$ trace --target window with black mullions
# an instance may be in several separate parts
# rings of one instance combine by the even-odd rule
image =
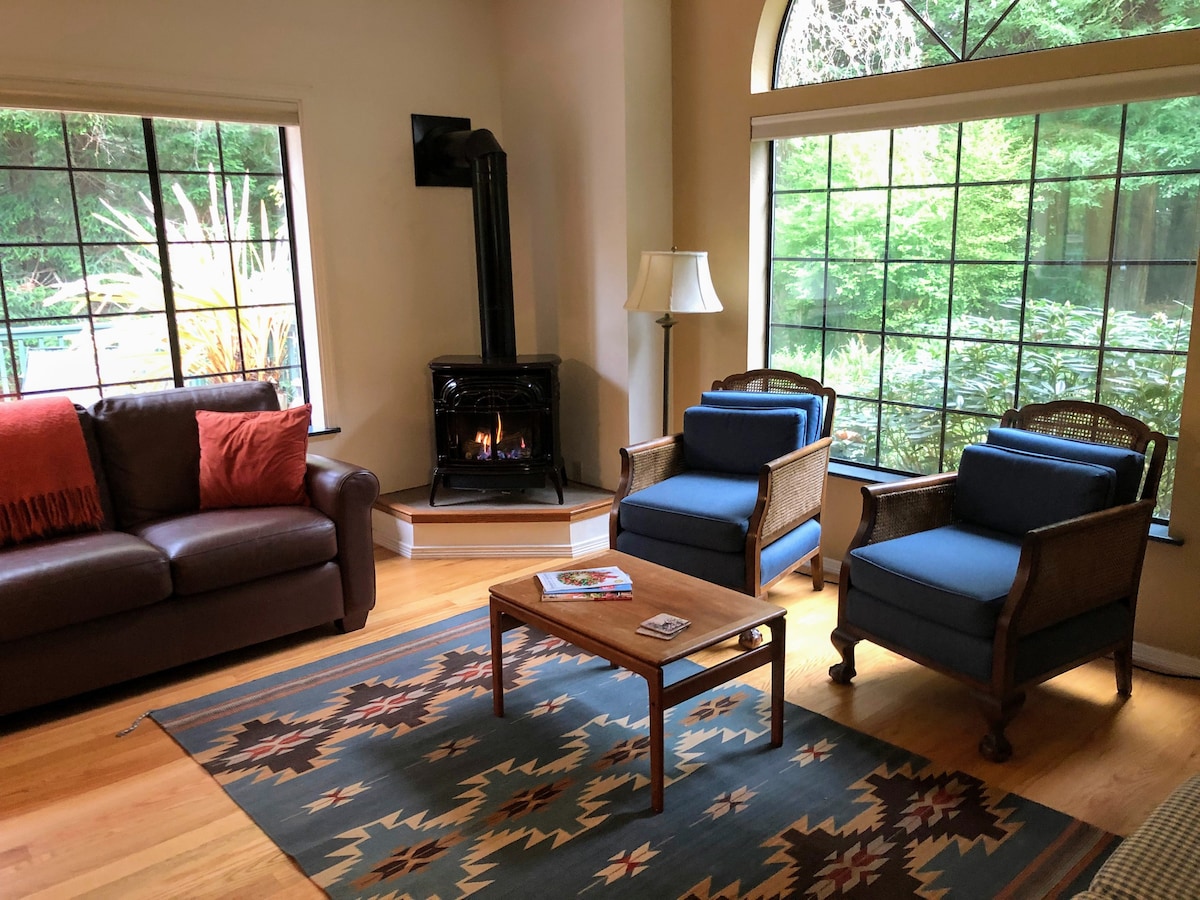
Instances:
[[[274,125],[0,108],[0,300],[3,314],[0,350],[0,395],[10,398],[55,392],[85,404],[103,395],[219,381],[265,380],[275,384],[285,407],[308,399],[306,359],[285,130]]]

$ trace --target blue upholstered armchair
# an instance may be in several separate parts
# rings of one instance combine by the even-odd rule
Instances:
[[[1165,437],[1106,405],[1060,400],[1009,411],[986,442],[965,448],[958,471],[863,488],[863,516],[840,573],[838,623],[831,637],[843,660],[829,669],[833,681],[847,685],[855,675],[854,645],[863,638],[967,683],[982,709],[988,728],[978,747],[983,757],[1002,763],[1013,751],[1003,731],[1024,702],[1026,689],[1094,658],[1113,654],[1118,694],[1129,696],[1132,686],[1132,641],[1139,581],[1165,448]]]
[[[814,582],[819,584],[820,554],[820,515],[831,439],[818,436],[822,425],[821,398],[810,395],[794,398],[796,405],[745,407],[715,405],[717,398],[734,405],[736,397],[713,398],[706,394],[702,404],[685,410],[683,432],[622,449],[622,473],[610,520],[610,543],[612,548],[753,596],[763,596],[768,587],[807,561],[814,560]]]

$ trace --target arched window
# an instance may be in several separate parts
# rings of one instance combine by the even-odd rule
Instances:
[[[1168,519],[1200,244],[1200,103],[1193,94],[1080,106],[1080,98],[1013,116],[971,107],[971,120],[832,132],[801,116],[793,137],[773,124],[767,363],[819,378],[839,391],[834,459],[888,472],[929,473],[954,469],[964,445],[980,440],[1008,407],[1057,398],[1091,399],[1120,408],[1169,435],[1170,452],[1157,516]],[[935,3],[795,0],[786,16],[777,53],[777,85],[843,78],[1046,46],[1192,26],[1200,16],[1200,3],[1126,3],[1073,0],[1046,0],[969,3],[938,20]],[[1122,17],[1112,14],[1117,6],[1135,11]]]
[[[783,88],[901,71],[1024,52],[1200,27],[1200,5],[1192,0],[992,0],[855,0],[792,0],[785,17],[776,55],[775,88]]]

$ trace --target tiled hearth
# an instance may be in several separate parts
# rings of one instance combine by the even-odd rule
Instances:
[[[608,548],[608,519],[613,493],[577,484],[566,485],[562,506],[553,487],[533,488],[515,492],[438,489],[435,508],[429,505],[429,485],[383,494],[374,506],[372,523],[375,543],[408,558],[584,556]]]

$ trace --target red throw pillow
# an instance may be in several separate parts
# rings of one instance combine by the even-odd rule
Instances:
[[[285,505],[310,505],[305,488],[307,442],[312,406],[306,405],[279,411],[227,412],[196,410],[200,447],[200,509]]]

